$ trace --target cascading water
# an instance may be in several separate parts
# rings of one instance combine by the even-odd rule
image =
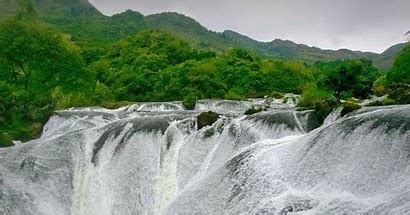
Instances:
[[[287,106],[272,102],[267,111],[248,116],[241,114],[249,107],[256,105],[269,105],[263,99],[243,102],[219,101],[204,101],[197,103],[197,111],[185,111],[180,103],[144,103],[113,110],[98,108],[72,109],[58,112],[49,120],[40,139],[0,150],[0,214],[187,214],[286,214],[299,212],[305,214],[410,214],[410,106],[398,106],[363,108],[340,118],[340,109],[330,115],[320,128],[313,111],[297,111],[293,108],[294,100]],[[200,130],[196,130],[196,117],[200,112],[209,110],[217,111],[223,114],[217,122]]]

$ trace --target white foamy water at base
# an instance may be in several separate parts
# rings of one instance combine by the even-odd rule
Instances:
[[[245,102],[210,101],[197,103],[197,111],[184,111],[182,106],[177,103],[144,103],[113,110],[98,108],[78,108],[58,112],[48,121],[41,138],[9,148],[0,149],[0,214],[215,214],[406,214],[410,212],[410,106],[399,106],[364,108],[340,118],[340,109],[330,114],[323,126],[316,128],[313,111],[298,112],[291,108],[270,106],[270,110],[246,117],[240,113],[248,106],[264,103],[263,99]],[[196,130],[196,117],[200,111],[216,110],[226,113],[215,124]]]

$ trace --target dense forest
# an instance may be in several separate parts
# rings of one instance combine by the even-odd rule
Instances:
[[[301,107],[315,109],[324,116],[339,105],[352,105],[354,98],[365,99],[372,95],[389,95],[384,101],[372,105],[406,104],[410,102],[410,45],[403,49],[396,57],[392,68],[387,71],[378,69],[369,59],[352,59],[310,63],[305,61],[281,59],[235,46],[222,50],[194,44],[191,39],[183,35],[176,35],[163,30],[143,30],[107,45],[95,39],[85,40],[78,42],[75,35],[70,35],[48,23],[44,23],[32,5],[24,5],[19,13],[2,21],[0,25],[0,146],[11,146],[13,140],[25,141],[38,136],[45,122],[55,110],[78,106],[102,106],[108,108],[115,108],[131,102],[148,101],[184,101],[186,108],[192,108],[198,99],[229,99],[238,100],[266,96],[275,97],[285,93],[296,93],[302,95]]]

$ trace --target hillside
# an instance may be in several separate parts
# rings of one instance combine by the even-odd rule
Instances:
[[[0,15],[0,19],[3,19],[11,14],[15,13],[17,9],[17,4],[15,0],[0,0],[0,6],[1,10]]]
[[[224,37],[237,42],[246,47],[264,54],[284,59],[297,59],[310,62],[314,62],[319,60],[324,61],[334,60],[341,59],[370,58],[377,56],[375,53],[351,51],[351,50],[344,49],[333,51],[335,50],[325,50],[314,47],[310,47],[306,45],[301,44],[297,44],[291,41],[287,40],[276,39],[270,42],[260,42],[252,39],[246,36],[233,31],[228,30],[223,33]]]
[[[197,47],[202,48],[209,48],[213,50],[219,51],[223,51],[233,47],[241,47],[241,44],[229,39],[224,37],[219,33],[213,32],[209,30],[193,19],[184,15],[176,13],[167,12],[165,13],[155,14],[144,17],[150,29],[165,30],[177,35],[177,36],[181,36],[194,43]]]
[[[380,68],[383,69],[387,70],[388,69],[392,66],[395,58],[401,50],[403,50],[406,46],[410,44],[410,43],[401,43],[399,44],[393,45],[393,46],[387,49],[381,54],[377,56],[373,59],[374,64]]]
[[[270,42],[260,42],[246,36],[233,31],[228,30],[221,33],[210,31],[195,20],[182,14],[174,13],[169,12],[145,16],[138,12],[128,10],[110,17],[104,15],[86,0],[34,0],[34,7],[38,13],[39,17],[47,23],[51,24],[65,33],[72,36],[72,40],[76,41],[79,45],[91,47],[98,45],[106,45],[133,34],[139,31],[149,29],[155,29],[164,30],[176,35],[184,38],[197,47],[210,49],[218,52],[222,52],[232,48],[245,48],[250,49],[259,54],[284,59],[295,59],[309,62],[364,58],[374,60],[376,65],[381,68],[386,69],[390,67],[394,57],[405,45],[399,44],[386,50],[386,52],[380,55],[374,53],[354,51],[345,49],[337,50],[326,50],[301,44],[297,44],[291,41],[287,40],[276,39]],[[15,13],[18,11],[17,0],[0,0],[0,20]]]

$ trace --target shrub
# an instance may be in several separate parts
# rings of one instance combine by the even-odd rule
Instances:
[[[384,75],[380,77],[374,82],[372,89],[373,94],[378,95],[376,96],[381,96],[387,94],[387,84],[386,75]]]
[[[388,98],[384,100],[383,101],[383,105],[394,105],[397,103],[393,100]]]
[[[284,97],[284,94],[280,92],[275,91],[271,94],[271,98],[280,99]]]
[[[395,85],[394,89],[390,91],[389,96],[388,98],[395,101],[396,104],[410,104],[410,88],[408,85],[404,85]]]
[[[325,119],[333,110],[335,108],[338,106],[338,102],[336,98],[328,91],[323,90],[316,88],[311,88],[307,90],[302,94],[302,98],[297,107],[313,108],[317,117],[320,123],[321,122],[322,123]]]
[[[226,93],[224,97],[226,98],[224,99],[233,100],[241,100],[245,99],[245,95],[244,97],[241,92],[239,91],[241,90],[236,89],[232,89],[230,90]]]
[[[11,136],[9,133],[5,132],[1,132],[0,135],[0,148],[4,147],[8,147],[13,146],[12,140],[13,140],[12,134]]]
[[[187,110],[194,110],[196,105],[196,103],[198,99],[198,97],[192,94],[188,94],[190,95],[184,96],[183,100],[183,104]]]
[[[302,95],[302,98],[298,105],[300,107],[307,107],[311,108],[315,107],[317,103],[328,100],[336,100],[330,91],[323,90],[316,88],[311,88],[306,90],[305,90]]]
[[[117,109],[121,107],[128,106],[136,103],[133,102],[123,101],[116,102],[106,101],[101,104],[102,107],[109,109]]]

